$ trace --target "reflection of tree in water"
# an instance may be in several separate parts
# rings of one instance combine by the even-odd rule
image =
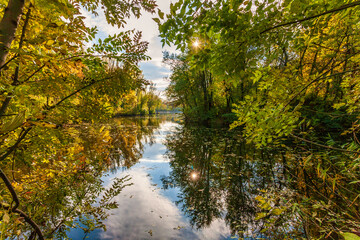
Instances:
[[[158,129],[161,123],[167,119],[167,116],[161,116],[157,117],[146,117],[120,118],[114,119],[114,124],[111,126],[110,133],[113,139],[111,151],[109,154],[109,156],[111,163],[111,169],[113,170],[120,166],[128,168],[132,166],[139,161],[142,156],[144,148],[144,144],[148,144],[151,145],[155,142],[154,138],[154,134]]]
[[[101,177],[110,169],[115,170],[118,166],[130,167],[141,158],[145,142],[150,144],[154,142],[153,134],[165,117],[151,118],[116,119],[111,123],[102,125],[90,124],[83,124],[79,126],[69,125],[60,130],[56,129],[35,128],[29,135],[29,141],[23,141],[12,158],[19,171],[11,173],[12,162],[1,162],[0,167],[5,170],[15,183],[16,189],[20,199],[22,209],[26,209],[28,213],[41,229],[45,237],[50,237],[66,238],[67,230],[78,226],[78,220],[82,223],[81,227],[86,232],[99,228],[104,227],[103,222],[107,215],[107,211],[118,206],[112,199],[129,183],[127,178],[115,179],[110,187],[104,189]],[[31,239],[35,236],[29,224],[23,224],[23,219],[14,213],[5,228],[10,230],[10,223],[12,231],[6,231],[3,236],[12,239],[27,238]],[[12,198],[1,181],[0,186],[0,202],[10,204]],[[0,216],[3,214],[0,206]]]
[[[161,123],[162,122],[169,118],[169,116],[148,117],[133,117],[115,118],[109,123],[102,126],[102,132],[106,131],[105,135],[107,138],[107,148],[103,150],[102,158],[113,172],[120,167],[129,168],[138,162],[142,155],[144,148],[144,144],[152,145],[154,142],[154,134],[158,129]],[[97,140],[98,136],[93,134],[90,127],[81,128],[81,137],[84,143],[85,149],[90,158],[98,157],[95,152],[98,152],[94,147],[101,145]],[[99,140],[104,142],[104,139]]]
[[[162,177],[164,187],[179,187],[181,191],[177,203],[190,219],[191,224],[199,228],[207,227],[216,219],[223,218],[234,234],[245,236],[251,234],[259,236],[265,227],[266,219],[255,220],[261,210],[255,199],[261,189],[272,188],[279,189],[284,186],[282,175],[283,170],[274,153],[254,150],[251,146],[245,144],[235,132],[202,128],[185,128],[179,128],[177,133],[168,137],[166,144],[168,148],[167,154],[171,161],[170,163],[172,170],[169,177]],[[279,231],[275,233],[277,237],[283,237],[288,233]],[[197,178],[193,173],[198,174]]]

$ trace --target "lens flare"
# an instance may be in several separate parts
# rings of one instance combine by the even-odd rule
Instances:
[[[194,180],[196,180],[198,178],[198,174],[196,172],[192,172],[191,174],[191,178]]]
[[[195,40],[192,45],[193,45],[194,48],[196,48],[200,47],[200,42],[197,40]]]

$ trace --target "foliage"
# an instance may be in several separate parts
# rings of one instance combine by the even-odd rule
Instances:
[[[195,227],[200,228],[208,227],[217,219],[224,219],[234,235],[244,238],[299,239],[305,238],[312,239],[341,239],[342,233],[349,233],[358,234],[358,228],[360,221],[358,212],[359,204],[359,173],[352,169],[353,162],[346,153],[330,152],[315,148],[307,150],[306,145],[299,144],[286,147],[271,147],[258,149],[254,144],[248,144],[241,136],[240,131],[227,131],[223,129],[211,129],[203,127],[180,127],[175,134],[169,135],[166,140],[167,152],[172,170],[169,176],[162,179],[164,188],[178,187],[181,191],[179,195],[178,205],[190,219],[190,223]]]
[[[354,204],[350,204],[348,194],[359,194],[358,186],[359,172],[358,158],[359,154],[358,125],[359,117],[359,36],[359,1],[281,1],[265,0],[241,1],[237,0],[221,1],[181,0],[171,6],[171,13],[157,19],[163,44],[174,44],[182,53],[178,56],[166,54],[165,61],[169,63],[173,70],[167,92],[169,98],[177,105],[182,107],[186,120],[205,122],[230,116],[228,122],[232,128],[241,128],[241,133],[249,144],[253,143],[259,148],[287,145],[294,143],[301,144],[305,155],[300,154],[300,159],[313,159],[313,165],[303,164],[296,174],[303,174],[304,181],[300,181],[307,190],[300,191],[296,198],[298,202],[291,202],[299,216],[320,227],[315,230],[304,229],[305,233],[314,238],[339,238],[342,232],[359,232],[359,218],[353,206],[358,203],[358,198],[352,197]],[[314,152],[314,146],[327,149],[328,153]],[[318,216],[310,216],[314,208],[323,210]],[[335,206],[334,198],[341,199],[346,205]],[[345,183],[354,184],[347,190],[341,189]],[[265,199],[277,199],[276,193],[272,196],[261,196]],[[294,158],[290,164],[298,164],[299,159]],[[267,213],[261,217],[269,217]],[[313,187],[317,191],[310,191]]]
[[[184,52],[182,56],[170,56],[173,72],[167,94],[177,104],[182,106],[187,117],[204,119],[220,117],[232,111],[238,118],[232,126],[243,126],[248,139],[264,146],[271,139],[289,135],[295,131],[305,122],[320,131],[328,131],[340,133],[351,126],[356,119],[357,101],[355,95],[358,84],[358,29],[357,18],[358,4],[339,1],[325,4],[315,1],[302,4],[296,1],[223,1],[213,2],[194,0],[184,0],[172,5],[170,14],[159,25],[163,43],[172,43]],[[193,93],[189,98],[184,90],[190,88]],[[333,117],[344,113],[344,117]],[[321,118],[313,114],[322,114]],[[301,19],[305,14],[308,18]],[[168,54],[164,59],[170,59]],[[326,119],[325,114],[331,116]]]
[[[86,27],[83,14],[85,9],[95,15],[102,9],[109,24],[122,27],[130,16],[140,17],[142,11],[154,13],[156,6],[154,0],[136,1],[53,1],[33,0],[29,1],[3,0],[0,5],[7,8],[0,13],[1,20],[0,29],[2,40],[0,47],[1,66],[0,87],[0,167],[2,175],[0,205],[1,239],[10,239],[26,237],[33,239],[37,234],[39,238],[66,237],[66,230],[74,226],[76,218],[89,230],[103,226],[102,221],[106,216],[105,210],[116,206],[110,202],[111,197],[119,193],[126,184],[126,179],[117,180],[106,197],[106,201],[97,202],[97,198],[103,190],[101,176],[111,164],[109,157],[113,151],[111,143],[121,136],[111,136],[108,127],[88,126],[88,137],[73,124],[98,121],[111,117],[115,111],[120,98],[132,91],[142,88],[148,84],[138,66],[139,61],[150,59],[145,55],[148,43],[141,40],[141,33],[133,30],[121,32],[101,39],[97,37],[97,29]],[[133,151],[134,145],[125,147],[118,155],[129,154]]]
[[[153,85],[150,85],[148,89],[140,89],[134,90],[126,94],[118,103],[118,107],[115,111],[115,115],[137,115],[154,114],[159,107],[162,103],[162,99],[157,94]]]
[[[86,233],[98,228],[107,229],[103,222],[108,217],[108,210],[119,206],[112,199],[121,192],[124,187],[131,185],[131,180],[127,177],[115,179],[110,187],[104,189],[101,177],[108,171],[115,172],[120,167],[132,167],[142,156],[144,144],[153,142],[153,134],[163,119],[137,118],[132,119],[115,119],[107,124],[85,124],[77,125],[69,124],[60,129],[47,130],[36,136],[32,131],[29,137],[37,144],[27,145],[25,141],[17,150],[14,165],[18,167],[10,175],[15,183],[14,187],[20,199],[21,205],[41,228],[46,238],[65,238],[69,229],[74,228],[81,228]],[[1,211],[2,220],[0,224],[0,229],[7,229],[1,232],[3,238],[15,239],[29,236],[31,232],[31,227],[24,223],[22,218],[17,214],[10,214],[6,211]],[[1,183],[1,201],[11,204],[6,188]],[[0,164],[1,169],[11,168],[11,165]],[[48,139],[52,139],[51,144]]]

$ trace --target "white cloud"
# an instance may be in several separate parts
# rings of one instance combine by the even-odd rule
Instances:
[[[170,83],[166,80],[162,78],[158,79],[155,79],[151,80],[154,84],[155,82],[156,87],[160,89],[165,89],[169,84]]]
[[[95,16],[85,10],[82,10],[82,14],[87,18],[84,21],[87,27],[92,27],[97,26],[99,33],[99,37],[102,38],[106,37],[107,35],[111,35],[124,31],[134,29],[141,31],[143,35],[143,40],[149,42],[149,46],[148,50],[147,55],[151,57],[151,60],[145,63],[153,70],[151,71],[144,71],[145,78],[151,80],[156,79],[160,79],[167,76],[169,72],[163,71],[170,68],[162,64],[162,51],[166,50],[172,52],[176,52],[175,47],[164,46],[166,47],[162,48],[161,42],[159,36],[158,25],[151,19],[157,16],[155,14],[153,15],[147,12],[143,12],[141,17],[137,20],[134,16],[127,20],[127,23],[125,27],[120,29],[107,23],[105,16],[101,9],[98,10],[99,15]],[[157,3],[159,8],[166,14],[170,12],[170,3],[174,3],[178,1],[168,0],[158,0]],[[164,90],[167,86],[164,81],[160,81],[156,80],[159,84],[157,89],[161,91]],[[142,63],[140,67],[144,66]]]

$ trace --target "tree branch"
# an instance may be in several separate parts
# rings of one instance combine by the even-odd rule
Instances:
[[[33,127],[30,127],[23,132],[23,133],[18,139],[14,145],[9,148],[8,148],[7,152],[6,152],[0,157],[0,161],[2,161],[16,149],[20,142],[24,139],[27,134],[32,128]]]
[[[305,139],[301,137],[297,136],[293,134],[290,134],[291,137],[292,135],[292,137],[308,143],[310,143],[317,146],[333,150],[345,152],[352,153],[360,154],[360,152],[356,151],[353,151],[345,149],[333,147],[329,146],[314,142],[310,140]]]
[[[14,213],[18,213],[21,217],[23,217],[26,222],[30,224],[35,231],[37,235],[38,235],[40,240],[44,240],[44,237],[40,228],[28,215],[19,209],[14,209],[14,210],[7,206],[2,203],[0,203],[0,206],[6,210],[9,210]]]
[[[31,79],[34,75],[43,69],[46,65],[46,63],[44,64],[36,70],[33,72],[35,73],[33,73],[29,76],[23,81],[22,80],[21,84],[25,83]]]
[[[332,77],[342,75],[346,73],[351,72],[360,71],[360,68],[356,68],[356,69],[349,70],[338,73],[332,74],[328,76],[321,77],[321,76],[315,79],[305,86],[298,92],[286,103],[282,109],[283,110],[298,96],[310,86],[314,83],[321,80]]]
[[[5,63],[0,67],[0,72],[1,70],[2,69],[8,65],[11,61],[18,57],[18,55],[16,54]]]
[[[4,14],[0,23],[0,66],[3,66],[5,64],[6,58],[8,54],[8,50],[11,44],[15,37],[15,35],[20,17],[22,14],[22,10],[25,3],[25,1],[23,0],[9,0],[8,4],[5,10]]]
[[[67,96],[62,99],[54,105],[49,107],[49,110],[53,109],[58,106],[63,102],[69,98],[73,96],[83,90],[97,83],[113,78],[113,76],[109,76],[97,81],[93,80],[87,85],[84,86],[73,92]]]
[[[30,16],[31,12],[31,9],[32,5],[30,4],[24,23],[22,30],[18,49],[21,50],[22,48],[23,43],[25,35],[26,30]],[[7,107],[8,107],[13,96],[12,92],[11,94],[10,92],[3,102],[1,107],[0,110],[0,117],[2,114],[3,116],[6,111]],[[14,86],[17,86],[18,84],[19,72],[20,66],[20,62],[18,62],[17,66],[16,66],[12,84],[10,85]]]
[[[17,209],[19,207],[20,203],[16,193],[10,181],[2,170],[1,168],[0,170],[0,177],[3,181],[11,194],[12,198],[15,203],[15,205],[10,209],[13,211]]]
[[[306,17],[302,19],[296,20],[289,22],[284,23],[277,25],[274,26],[264,30],[261,32],[259,33],[261,34],[265,33],[277,28],[283,27],[288,25],[297,24],[315,18],[332,13],[333,13],[344,10],[348,8],[354,7],[360,5],[360,1],[356,1],[354,2],[340,6],[341,7],[335,8],[330,10],[313,16]]]

